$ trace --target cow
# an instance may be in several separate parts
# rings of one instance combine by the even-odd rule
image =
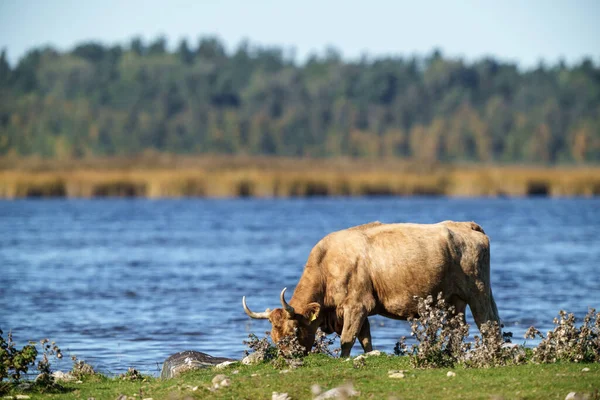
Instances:
[[[500,322],[490,283],[490,250],[488,237],[480,226],[474,222],[445,221],[434,224],[397,223],[384,224],[377,221],[328,234],[313,247],[293,295],[288,304],[285,298],[285,287],[280,294],[281,308],[254,313],[247,307],[245,295],[242,299],[243,310],[252,318],[269,320],[272,324],[271,337],[276,344],[284,336],[295,335],[307,354],[311,350],[318,327],[327,334],[335,332],[340,335],[341,357],[348,357],[357,337],[365,353],[372,350],[371,336],[368,316],[378,314],[390,318],[403,320],[418,316],[418,299],[441,293],[447,304],[453,306],[456,313],[463,313],[469,305],[477,326],[490,321]]]

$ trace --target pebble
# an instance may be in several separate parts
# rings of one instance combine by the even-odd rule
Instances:
[[[360,393],[355,390],[350,382],[348,384],[340,386],[336,388],[331,389],[325,392],[314,398],[314,400],[322,400],[336,398],[345,398],[349,397],[358,396]]]
[[[259,363],[263,361],[264,359],[264,355],[254,352],[243,358],[241,362],[245,365],[250,365]]]
[[[76,380],[75,376],[68,372],[67,373],[60,371],[56,371],[52,373],[52,375],[56,381],[59,381],[68,382]]]
[[[220,374],[213,377],[212,381],[213,387],[214,389],[218,389],[222,387],[225,387],[230,386],[231,382],[229,378],[226,375]]]
[[[575,392],[572,392],[568,393],[565,399],[566,400],[587,400],[589,397],[582,393]]]
[[[447,376],[448,377],[452,377],[456,376],[456,373],[452,371],[448,371]]]
[[[226,387],[230,386],[231,382],[229,378],[227,378],[222,381],[221,380],[220,386],[222,387]]]
[[[227,376],[222,374],[220,374],[213,377],[212,382],[214,384],[218,384],[224,380],[227,379]]]
[[[311,393],[315,396],[319,395],[322,392],[322,388],[317,384],[313,384],[311,387]]]
[[[389,378],[400,379],[406,378],[403,372],[396,372],[388,375]]]
[[[228,366],[232,364],[238,363],[238,361],[226,361],[216,365],[215,368],[218,369],[223,369]]]

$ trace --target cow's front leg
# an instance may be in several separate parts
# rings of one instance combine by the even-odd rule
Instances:
[[[365,318],[365,319],[359,332],[358,337],[358,338],[365,353],[369,352],[373,350],[372,346],[370,328],[370,324],[368,318]]]
[[[345,358],[350,356],[351,350],[359,333],[367,318],[366,309],[348,308],[344,307],[344,323],[342,333],[340,338],[341,346],[341,357]],[[370,343],[370,333],[369,331],[368,340]],[[362,338],[361,343],[362,345]]]

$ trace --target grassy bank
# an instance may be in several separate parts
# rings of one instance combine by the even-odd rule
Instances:
[[[24,393],[32,398],[79,399],[89,398],[114,400],[120,395],[138,399],[148,398],[159,399],[271,399],[273,392],[288,393],[292,399],[312,399],[311,387],[316,383],[325,391],[351,381],[355,390],[361,393],[359,399],[446,399],[451,398],[476,399],[563,399],[571,392],[581,392],[591,394],[600,389],[600,364],[588,364],[566,363],[538,365],[534,364],[483,369],[453,369],[456,375],[452,377],[447,376],[448,369],[413,370],[407,357],[387,356],[369,357],[361,368],[357,368],[350,362],[321,355],[312,355],[305,359],[304,365],[285,373],[269,364],[250,366],[235,364],[221,370],[209,369],[193,371],[171,380],[163,380],[147,377],[143,380],[129,381],[108,378],[97,375],[87,377],[80,383],[63,383],[64,390],[58,393]],[[209,390],[213,378],[219,374],[225,374],[230,380],[230,385],[214,391]],[[405,370],[405,377],[400,379],[389,378],[389,370]],[[590,371],[582,372],[586,367]]]
[[[250,157],[175,157],[167,155],[151,155],[130,159],[97,159],[77,161],[51,161],[39,159],[0,159],[0,198],[49,197],[89,198],[110,196],[159,198],[180,197],[278,197],[387,195],[406,196],[422,195],[441,196],[595,196],[600,195],[600,167],[552,167],[423,165],[398,161],[378,161],[341,159],[321,160]]]

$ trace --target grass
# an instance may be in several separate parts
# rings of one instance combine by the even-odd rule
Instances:
[[[45,394],[26,392],[31,398],[58,399],[115,399],[122,394],[132,398],[175,399],[270,399],[273,392],[286,392],[294,399],[312,399],[311,386],[318,383],[325,391],[350,381],[360,393],[359,399],[446,399],[450,398],[475,399],[564,399],[569,392],[582,392],[599,398],[597,392],[600,388],[600,364],[557,363],[540,365],[536,364],[482,369],[453,369],[457,376],[447,377],[448,369],[412,369],[408,357],[386,356],[369,357],[361,368],[355,368],[351,362],[322,355],[309,355],[302,366],[285,373],[266,363],[252,366],[236,364],[227,367],[223,370],[208,369],[192,371],[170,380],[147,377],[142,381],[124,381],[117,378],[111,379],[98,375],[86,377],[82,383],[65,383],[63,392]],[[210,392],[211,380],[218,374],[225,374],[231,379],[231,385]],[[403,379],[392,379],[387,376],[389,370],[407,370]],[[584,367],[590,368],[588,372],[581,372]]]
[[[555,167],[468,165],[428,165],[395,160],[303,159],[233,156],[215,156],[189,157],[160,154],[150,154],[132,158],[112,158],[58,161],[35,158],[27,159],[0,158],[0,198],[45,197],[144,197],[153,198],[176,197],[281,197],[386,195],[405,196],[421,195],[432,196],[527,196],[531,195],[552,196],[600,196],[600,167]]]

